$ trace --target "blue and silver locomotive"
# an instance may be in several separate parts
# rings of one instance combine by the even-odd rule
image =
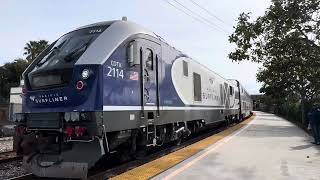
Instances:
[[[252,103],[249,95],[237,80],[227,80],[174,48],[157,35],[136,24],[125,21],[109,21],[89,25],[79,28],[64,35],[54,42],[38,56],[23,74],[24,81],[23,98],[23,113],[15,116],[18,123],[16,143],[18,152],[23,154],[25,168],[37,176],[85,178],[89,169],[102,157],[114,152],[133,154],[153,146],[160,146],[169,142],[179,143],[182,138],[200,130],[204,127],[213,123],[234,121],[249,116],[252,109]]]

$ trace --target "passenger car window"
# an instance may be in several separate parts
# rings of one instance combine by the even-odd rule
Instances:
[[[220,102],[222,106],[224,103],[224,93],[223,86],[224,85],[220,84]]]
[[[187,77],[188,77],[188,63],[185,61],[183,61],[183,75]]]
[[[153,70],[153,63],[154,65],[153,60],[154,62],[153,58],[154,60],[153,55],[153,51],[150,49],[146,49],[146,58],[147,56],[146,62],[146,66],[151,70]]]
[[[229,89],[230,95],[233,95],[233,87],[231,86],[229,86]]]
[[[201,91],[201,76],[199,74],[195,73],[193,73],[194,90],[194,100],[196,101],[200,101],[202,100]]]

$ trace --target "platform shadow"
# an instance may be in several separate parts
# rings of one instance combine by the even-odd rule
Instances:
[[[308,136],[304,131],[294,126],[280,125],[257,124],[256,124],[251,124],[245,131],[239,134],[238,135],[238,136],[243,137],[258,138],[277,137],[302,137],[307,138]]]
[[[316,146],[312,144],[305,144],[307,145],[302,145],[291,147],[289,148],[292,150],[302,150],[307,149],[311,147],[312,147]]]

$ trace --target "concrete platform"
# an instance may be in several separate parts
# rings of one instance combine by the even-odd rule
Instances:
[[[310,143],[313,139],[302,130],[291,123],[274,115],[260,112],[256,112],[257,117],[245,127],[231,135],[226,137],[202,151],[173,167],[154,177],[151,179],[182,179],[199,180],[204,179],[227,180],[260,180],[264,179],[269,180],[288,180],[320,180],[320,146],[316,146]]]

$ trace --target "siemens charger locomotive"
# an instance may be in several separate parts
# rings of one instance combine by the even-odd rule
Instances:
[[[248,116],[252,109],[252,104],[249,94],[237,80],[229,80],[225,79],[171,46],[156,34],[136,24],[125,21],[109,21],[89,25],[79,28],[62,36],[41,53],[26,70],[23,75],[24,80],[23,99],[23,113],[17,115],[17,136],[16,141],[18,153],[24,153],[24,165],[27,170],[38,176],[47,177],[61,177],[86,178],[88,170],[102,157],[114,152],[132,155],[142,151],[147,147],[160,146],[169,142],[179,143],[182,138],[200,130],[204,127],[214,123],[236,121]]]

